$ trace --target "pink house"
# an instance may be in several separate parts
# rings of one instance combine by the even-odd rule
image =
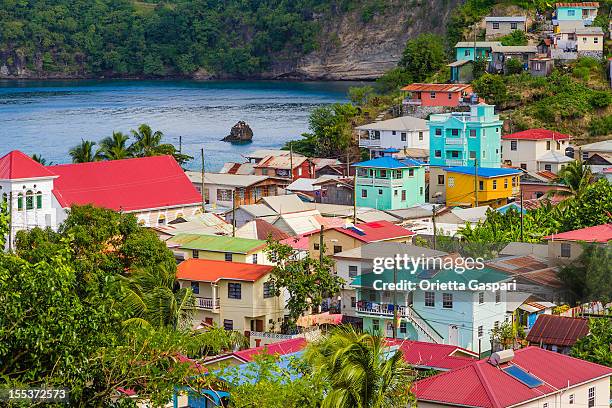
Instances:
[[[425,106],[433,106],[456,107],[462,105],[467,105],[471,103],[473,92],[471,85],[467,84],[435,84],[413,83],[402,88],[401,90],[410,94],[404,99],[404,103],[408,105]],[[477,98],[474,98],[476,104],[478,102]]]

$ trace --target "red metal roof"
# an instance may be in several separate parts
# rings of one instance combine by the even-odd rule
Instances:
[[[289,235],[275,226],[264,220],[257,218],[252,221],[255,223],[255,227],[257,235],[256,239],[267,240],[270,235],[274,241],[278,241],[283,240],[289,237]]]
[[[54,193],[61,206],[65,208],[75,204],[80,205],[89,204],[118,211],[132,211],[201,203],[201,196],[172,156],[155,156],[149,157],[75,164],[56,165],[47,167],[50,171],[59,176],[54,182]]]
[[[501,408],[521,404],[533,399],[537,399],[575,385],[612,375],[612,368],[607,367],[536,347],[529,347],[516,351],[513,360],[509,363],[497,368],[484,359],[465,366],[418,381],[412,387],[418,401],[429,401],[449,405],[456,405],[489,408]],[[516,365],[543,381],[542,385],[530,388],[501,370],[505,365]]]
[[[598,8],[600,3],[596,2],[570,2],[568,3],[557,3],[554,5],[558,8],[559,7],[594,7]]]
[[[283,244],[288,245],[297,250],[303,250],[307,251],[309,248],[309,240],[308,235],[312,234],[313,232],[308,233],[302,234],[292,237],[287,238],[279,242]]]
[[[467,84],[447,84],[425,83],[414,83],[401,88],[402,91],[419,92],[460,92],[465,91],[469,89],[471,90],[471,85]]]
[[[386,340],[388,346],[398,346],[403,354],[403,359],[411,365],[424,368],[431,368],[441,370],[449,370],[461,367],[474,362],[477,354],[465,349],[451,345],[439,344],[416,341],[396,339],[390,338]],[[473,358],[464,356],[470,354]],[[454,354],[464,354],[455,356]]]
[[[606,224],[565,232],[544,237],[545,240],[574,241],[593,242],[602,243],[606,243],[612,240],[612,224]]]
[[[502,136],[502,139],[523,140],[567,140],[572,137],[569,135],[545,129],[537,128],[539,129],[531,129]]]
[[[273,266],[246,263],[201,259],[195,259],[191,258],[184,261],[177,267],[177,279],[205,282],[217,282],[220,280],[237,280],[255,282],[268,274],[273,270]]]
[[[285,355],[297,352],[305,348],[307,344],[306,339],[299,337],[278,342],[263,346],[242,350],[234,352],[233,355],[247,362],[253,361],[255,355],[263,353],[266,353],[270,355]]]
[[[381,220],[379,221],[357,224],[353,227],[336,227],[332,229],[364,242],[374,242],[387,240],[391,239],[411,236],[416,233],[396,225],[388,221]]]
[[[20,151],[14,150],[0,158],[0,179],[8,180],[47,177],[54,177],[55,175],[45,167]]]
[[[553,315],[541,314],[538,317],[534,325],[530,330],[526,339],[533,344],[547,344],[561,346],[572,346],[581,338],[585,336],[589,333],[588,320],[583,318],[566,317]]]

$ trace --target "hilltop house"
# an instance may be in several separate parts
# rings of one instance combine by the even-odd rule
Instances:
[[[468,167],[452,167],[444,168],[446,175],[446,205],[450,207],[457,206],[463,206],[476,207],[480,205],[486,205],[495,208],[505,205],[512,199],[519,194],[520,188],[520,177],[521,171],[517,169],[502,168]],[[476,182],[479,188],[476,191]]]
[[[351,285],[357,289],[357,316],[362,317],[364,330],[379,332],[386,336],[392,336],[394,311],[396,307],[399,320],[397,337],[407,339],[455,345],[475,352],[485,352],[491,349],[490,330],[504,322],[506,315],[506,291],[492,291],[470,290],[466,283],[473,281],[480,283],[502,283],[510,281],[510,275],[490,268],[458,270],[452,269],[427,269],[419,268],[415,271],[410,267],[406,269],[387,269],[381,274],[370,273],[356,276]],[[411,282],[417,286],[413,292],[406,289],[391,291],[381,287],[382,283],[393,284],[394,282],[401,283]],[[426,281],[441,284],[448,284],[444,290],[421,290],[421,283]],[[459,287],[455,288],[449,282],[463,282],[466,286],[465,290]]]
[[[284,310],[285,302],[284,295],[276,296],[273,287],[267,281],[273,269],[273,266],[199,259],[187,259],[177,267],[177,280],[182,288],[191,288],[196,300],[196,308],[194,316],[194,326],[215,324],[228,330],[235,330],[243,333],[248,337],[251,331],[264,332],[279,332],[284,316]]]
[[[406,116],[396,118],[372,123],[356,127],[360,135],[359,140],[359,146],[365,148],[369,149],[371,157],[378,157],[382,156],[385,149],[392,148],[398,149],[409,148],[421,148],[425,149],[429,148],[429,130],[425,120],[419,118]]]
[[[431,202],[444,202],[445,188],[443,167],[452,166],[474,166],[477,162],[478,166],[497,168],[501,166],[501,129],[503,122],[494,112],[494,105],[480,104],[471,106],[470,112],[458,112],[430,115],[428,123],[430,130],[430,173],[429,196]]]
[[[514,133],[502,136],[502,159],[504,163],[509,166],[519,167],[524,170],[535,172],[542,171],[549,171],[557,174],[564,166],[573,161],[572,157],[568,157],[565,153],[570,145],[571,136],[545,129],[529,129],[524,131]]]
[[[492,46],[501,45],[501,43],[496,41],[466,41],[462,42],[458,42],[455,46],[456,58],[457,61],[467,60],[472,61],[479,59],[484,59],[490,62]]]
[[[264,252],[266,241],[253,239],[242,238],[227,236],[192,234],[184,234],[177,234],[166,242],[167,246],[172,250],[177,260],[196,259],[200,259],[217,260],[229,262],[235,262],[270,265],[270,262]]]
[[[160,156],[75,164],[43,166],[20,151],[13,151],[0,158],[0,193],[3,200],[7,202],[12,221],[10,235],[7,245],[11,246],[16,232],[36,227],[56,229],[60,223],[64,221],[71,206],[91,204],[95,206],[135,215],[140,225],[149,226],[164,225],[170,220],[199,213],[201,206],[200,196],[175,160],[170,156]]]
[[[422,162],[411,159],[397,159],[391,156],[398,150],[389,149],[384,152],[385,156],[354,164],[357,170],[355,185],[356,205],[384,210],[390,210],[410,207],[425,202],[425,169]]]
[[[526,22],[526,16],[485,16],[486,32],[485,36],[486,40],[492,40],[510,34],[516,30],[527,31]]]
[[[491,358],[480,360],[471,364],[415,382],[412,389],[417,401],[416,406],[420,408],[447,407],[498,408],[506,407],[527,408],[540,408],[608,407],[610,398],[610,379],[612,375],[612,368],[535,347],[528,347],[516,351],[508,350],[494,354]]]
[[[552,18],[555,32],[568,28],[580,28],[592,25],[597,15],[599,4],[598,2],[573,2],[571,3],[556,3],[554,12]]]
[[[551,57],[563,60],[569,60],[584,57],[603,58],[604,38],[603,28],[594,26],[595,27],[582,27],[565,29],[561,29],[553,34],[554,41],[550,50]]]
[[[471,104],[478,103],[478,98],[474,93],[471,85],[467,84],[447,84],[425,83],[413,83],[400,89],[406,94],[403,100],[404,105],[412,106],[435,107],[449,107],[468,106]],[[422,124],[426,126],[425,120]],[[398,146],[388,146],[392,148]]]
[[[538,52],[538,47],[533,45],[519,46],[512,46],[494,45],[492,48],[492,54],[491,61],[488,66],[488,71],[492,73],[507,73],[507,67],[508,61],[512,59],[517,60],[520,62],[524,70],[529,69],[529,61],[537,56]]]

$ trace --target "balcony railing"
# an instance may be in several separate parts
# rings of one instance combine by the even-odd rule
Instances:
[[[394,305],[387,303],[365,302],[358,302],[356,309],[360,313],[375,315],[394,316]],[[407,306],[397,305],[398,309],[398,315],[402,317],[406,317],[408,312],[407,311]]]
[[[200,309],[211,310],[218,310],[219,308],[219,298],[214,299],[212,298],[200,297],[196,297],[196,307]]]
[[[445,144],[448,145],[462,145],[466,143],[466,139],[463,137],[446,137],[445,140]]]
[[[359,146],[362,147],[380,147],[381,145],[381,140],[379,139],[374,139],[362,138],[364,139],[359,139]]]
[[[403,100],[403,103],[409,105],[414,105],[418,106],[422,104],[422,100],[420,99],[411,99],[407,98]]]
[[[466,164],[464,160],[458,159],[446,159],[445,162],[447,166],[463,166]]]
[[[404,182],[403,179],[397,179],[364,177],[357,177],[356,181],[358,185],[370,186],[391,187],[398,187],[402,186]]]

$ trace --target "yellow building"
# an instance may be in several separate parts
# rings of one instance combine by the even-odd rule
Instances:
[[[520,177],[521,171],[517,169],[503,168],[488,168],[480,167],[476,169],[473,167],[451,167],[443,169],[446,173],[445,181],[446,185],[446,205],[450,207],[455,206],[464,206],[475,207],[477,200],[478,206],[488,205],[494,208],[502,206],[508,203],[509,199],[517,196],[520,191]],[[476,185],[479,188],[476,195],[475,190]]]
[[[414,232],[411,231],[387,221],[377,221],[353,225],[351,224],[344,227],[336,227],[325,230],[323,234],[323,242],[325,250],[325,254],[329,256],[340,252],[359,247],[365,244],[375,242],[392,242],[411,243]],[[318,259],[320,247],[320,230],[309,234],[309,252],[311,256]]]
[[[179,265],[177,271],[177,279],[182,288],[191,288],[196,301],[196,309],[194,315],[194,327],[203,324],[215,325],[250,335],[250,331],[259,332],[279,332],[284,316],[285,295],[275,296],[274,287],[268,282],[273,266],[199,259],[188,259]]]

